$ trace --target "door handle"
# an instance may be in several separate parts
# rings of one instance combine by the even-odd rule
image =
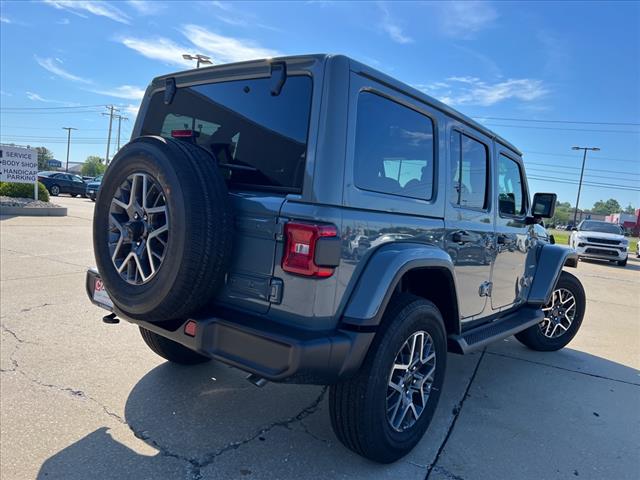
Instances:
[[[452,234],[452,241],[456,243],[462,244],[467,243],[473,241],[473,236],[469,234],[465,231],[457,231]]]

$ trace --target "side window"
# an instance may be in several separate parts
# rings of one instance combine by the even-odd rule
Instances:
[[[522,175],[519,165],[512,159],[501,154],[498,160],[498,196],[499,210],[500,214],[519,216],[525,214],[526,208],[524,186]]]
[[[488,173],[488,149],[484,144],[454,130],[451,141],[452,176],[451,181],[452,203],[461,207],[479,209],[486,209],[488,205],[487,197]]]
[[[402,196],[428,200],[432,198],[433,189],[434,159],[433,123],[430,118],[411,109],[372,93],[362,92],[358,99],[355,147],[355,185],[362,189]]]

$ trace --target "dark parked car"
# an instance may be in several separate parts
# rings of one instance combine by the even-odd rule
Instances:
[[[63,193],[69,194],[74,197],[80,195],[84,197],[86,194],[86,183],[80,176],[61,172],[48,171],[38,172],[38,179],[47,189],[52,196],[57,196]]]
[[[86,195],[93,201],[95,201],[102,182],[103,175],[99,175],[87,183],[86,190]]]
[[[552,217],[557,195],[546,193],[529,194],[522,154],[517,148],[482,125],[412,87],[345,56],[309,55],[237,63],[171,74],[154,79],[145,94],[130,142],[118,151],[105,174],[95,209],[93,237],[97,268],[87,271],[86,284],[89,299],[111,312],[103,320],[117,324],[118,316],[138,326],[148,347],[169,361],[191,365],[214,359],[246,371],[251,382],[261,387],[267,380],[329,385],[328,405],[334,432],[349,449],[377,462],[393,462],[409,452],[427,432],[442,390],[448,351],[465,355],[512,335],[532,350],[549,351],[563,349],[579,331],[585,310],[585,293],[578,279],[562,268],[578,266],[574,250],[552,244],[539,220]],[[215,399],[202,398],[204,415],[215,411]]]

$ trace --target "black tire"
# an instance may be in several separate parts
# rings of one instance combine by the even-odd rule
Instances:
[[[60,193],[60,189],[58,185],[52,185],[49,189],[49,193],[53,196],[58,196]]]
[[[190,316],[210,301],[224,279],[230,257],[233,230],[232,213],[225,183],[211,155],[200,147],[175,140],[158,137],[138,137],[117,152],[104,177],[94,213],[93,238],[97,265],[105,286],[117,308],[130,318],[156,322]],[[165,257],[155,274],[144,284],[131,284],[121,277],[112,261],[108,243],[109,213],[112,199],[125,180],[135,173],[143,173],[151,177],[162,188],[166,201],[170,228]]]
[[[529,348],[538,351],[556,351],[566,346],[574,337],[577,333],[581,325],[584,316],[586,305],[586,296],[581,282],[574,276],[566,271],[562,271],[554,290],[561,289],[565,289],[571,292],[575,299],[576,303],[576,311],[572,322],[568,329],[561,335],[555,338],[550,338],[545,336],[539,324],[534,325],[523,331],[516,334],[516,339]]]
[[[329,392],[329,404],[332,427],[337,437],[347,448],[364,457],[379,463],[391,463],[406,455],[422,438],[430,423],[438,402],[445,374],[447,349],[445,329],[441,314],[433,303],[409,294],[399,294],[392,300],[385,313],[379,330],[360,369],[355,377],[331,386]],[[387,390],[392,365],[405,341],[418,331],[426,331],[432,337],[435,354],[435,373],[430,393],[423,411],[413,425],[400,432],[392,428],[387,418]]]
[[[186,365],[193,365],[207,362],[211,360],[210,358],[200,354],[172,340],[166,338],[140,326],[140,332],[144,341],[151,350],[160,356],[171,362]]]
[[[617,261],[617,265],[623,267],[625,267],[627,264],[628,258],[623,259],[625,260]]]
[[[79,194],[70,194],[71,197],[76,198],[78,195]]]

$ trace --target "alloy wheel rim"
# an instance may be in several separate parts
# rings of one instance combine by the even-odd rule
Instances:
[[[128,176],[117,189],[111,201],[109,212],[108,247],[112,262],[121,278],[131,285],[141,285],[150,281],[157,273],[165,260],[169,238],[169,217],[165,194],[158,182],[151,175],[144,173],[135,173]]]
[[[395,431],[402,432],[414,426],[424,411],[430,395],[435,377],[436,357],[433,339],[426,331],[416,331],[403,344],[396,356],[389,375],[386,402],[387,419],[390,425]]]
[[[545,316],[544,320],[538,324],[544,336],[552,339],[560,337],[568,331],[575,318],[577,305],[575,297],[572,292],[564,288],[560,288],[553,291],[551,300],[549,304],[542,308]]]

